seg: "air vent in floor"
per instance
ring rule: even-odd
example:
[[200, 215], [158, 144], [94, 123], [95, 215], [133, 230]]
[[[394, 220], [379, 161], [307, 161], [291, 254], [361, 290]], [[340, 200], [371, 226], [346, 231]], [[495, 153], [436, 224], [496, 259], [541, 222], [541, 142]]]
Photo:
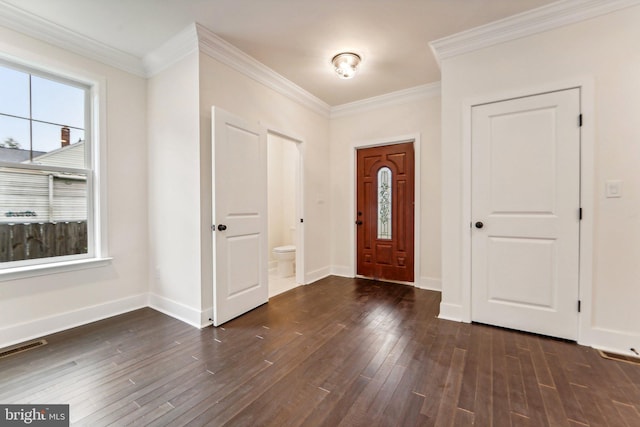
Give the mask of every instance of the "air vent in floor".
[[604, 358], [607, 359], [620, 361], [633, 364], [640, 365], [640, 358], [636, 357], [628, 356], [599, 350], [600, 355]]
[[47, 344], [47, 340], [41, 339], [39, 340], [33, 341], [17, 345], [0, 351], [0, 359], [7, 357], [42, 346]]

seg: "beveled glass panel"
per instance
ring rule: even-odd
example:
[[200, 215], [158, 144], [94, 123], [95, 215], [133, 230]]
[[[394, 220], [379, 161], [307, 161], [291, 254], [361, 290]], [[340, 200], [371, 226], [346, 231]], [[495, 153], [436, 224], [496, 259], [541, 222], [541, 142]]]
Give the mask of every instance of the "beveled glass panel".
[[378, 216], [377, 239], [391, 239], [392, 237], [392, 184], [392, 172], [388, 167], [384, 167], [379, 169], [377, 177], [378, 179], [378, 210]]

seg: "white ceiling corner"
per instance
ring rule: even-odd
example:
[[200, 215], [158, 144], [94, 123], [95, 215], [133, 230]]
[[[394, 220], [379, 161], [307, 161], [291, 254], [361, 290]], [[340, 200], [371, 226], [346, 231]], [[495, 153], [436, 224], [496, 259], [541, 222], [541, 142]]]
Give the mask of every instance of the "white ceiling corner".
[[279, 74], [218, 36], [203, 26], [196, 23], [200, 51], [264, 85], [326, 117], [330, 115], [330, 106], [325, 102]]
[[146, 77], [152, 77], [198, 49], [198, 43], [197, 24], [192, 23], [158, 48], [144, 56], [143, 61]]
[[371, 110], [378, 107], [399, 104], [417, 98], [439, 96], [440, 92], [440, 82], [431, 83], [342, 105], [331, 107], [326, 103], [290, 81], [218, 36], [201, 24], [195, 23], [187, 28], [153, 52], [145, 56], [144, 61], [148, 76], [156, 74], [190, 53], [197, 47], [201, 52], [289, 98], [311, 109], [325, 117], [339, 117]]
[[115, 67], [138, 76], [145, 77], [145, 71], [141, 60], [134, 56], [92, 39], [74, 31], [21, 9], [4, 1], [0, 0], [0, 25], [15, 31], [81, 55]]
[[443, 59], [450, 58], [501, 43], [550, 30], [640, 4], [640, 0], [562, 0], [550, 4], [484, 25], [477, 27], [433, 41], [429, 44], [439, 65]]

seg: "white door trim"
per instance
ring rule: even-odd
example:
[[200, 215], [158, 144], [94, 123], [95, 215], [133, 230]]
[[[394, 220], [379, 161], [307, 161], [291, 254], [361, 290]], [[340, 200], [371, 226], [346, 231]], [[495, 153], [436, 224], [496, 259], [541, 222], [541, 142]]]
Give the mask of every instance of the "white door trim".
[[580, 250], [579, 297], [581, 301], [581, 313], [579, 314], [578, 343], [590, 346], [593, 340], [592, 323], [593, 314], [592, 301], [593, 273], [592, 269], [595, 202], [595, 175], [594, 158], [595, 150], [594, 79], [590, 77], [577, 77], [569, 80], [504, 92], [494, 93], [464, 101], [462, 106], [463, 118], [462, 141], [462, 219], [461, 223], [462, 249], [462, 283], [459, 319], [464, 322], [471, 322], [471, 182], [471, 122], [472, 106], [573, 88], [580, 88], [580, 108], [584, 119], [581, 131], [581, 150], [580, 195], [583, 218], [580, 224]]
[[414, 280], [411, 284], [415, 286], [420, 283], [420, 274], [421, 256], [420, 252], [421, 242], [421, 162], [421, 138], [419, 133], [407, 135], [356, 142], [353, 143], [351, 153], [349, 189], [350, 198], [349, 203], [351, 239], [350, 242], [350, 252], [352, 255], [350, 269], [350, 277], [357, 277], [357, 232], [355, 223], [356, 213], [356, 197], [357, 179], [356, 175], [357, 161], [357, 149], [396, 144], [406, 142], [413, 142], [414, 146], [414, 180], [415, 184], [414, 191]]

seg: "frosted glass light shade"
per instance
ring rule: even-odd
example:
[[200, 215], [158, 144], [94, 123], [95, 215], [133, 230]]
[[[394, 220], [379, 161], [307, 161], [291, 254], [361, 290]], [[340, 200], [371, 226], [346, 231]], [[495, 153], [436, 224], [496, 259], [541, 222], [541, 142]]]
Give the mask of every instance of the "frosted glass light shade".
[[361, 61], [361, 57], [355, 53], [349, 52], [343, 52], [345, 53], [340, 53], [334, 56], [332, 60], [332, 63], [338, 76], [343, 79], [348, 79], [352, 78], [356, 74], [357, 68]]

